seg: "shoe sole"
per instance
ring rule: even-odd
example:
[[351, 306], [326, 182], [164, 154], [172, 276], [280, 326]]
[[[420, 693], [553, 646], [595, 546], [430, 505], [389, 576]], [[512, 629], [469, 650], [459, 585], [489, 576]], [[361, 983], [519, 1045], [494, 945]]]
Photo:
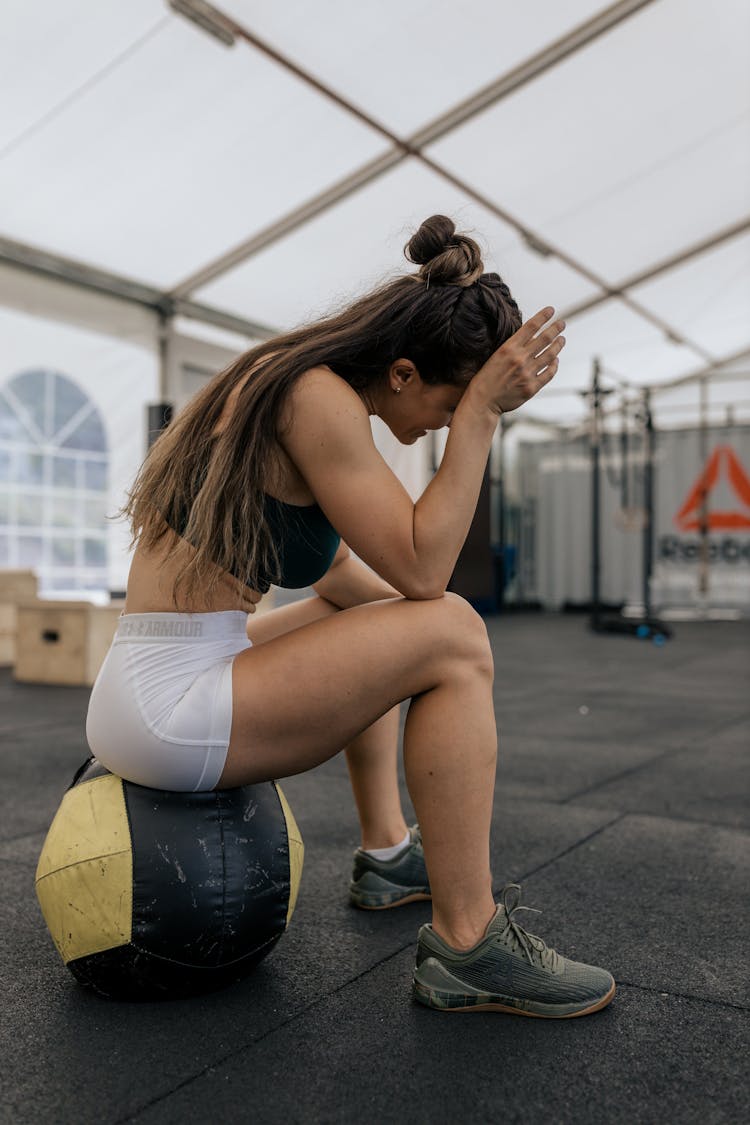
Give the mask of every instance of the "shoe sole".
[[[581, 1008], [571, 1004], [545, 1005], [537, 1001], [498, 996], [492, 999], [480, 999], [481, 993], [477, 994], [475, 1002], [471, 1002], [471, 997], [466, 990], [467, 986], [451, 975], [445, 967], [431, 957], [423, 966], [433, 977], [433, 985], [420, 981], [415, 974], [413, 985], [413, 994], [416, 1001], [435, 1010], [450, 1012], [496, 1011], [511, 1014], [547, 1019], [566, 1019], [592, 1014], [606, 1007], [616, 994], [616, 985], [614, 981], [607, 993]], [[442, 976], [447, 987], [439, 988], [435, 986]], [[553, 1010], [567, 1008], [572, 1010]]]
[[[492, 1002], [483, 1004], [460, 1007], [444, 1007], [431, 1004], [425, 1005], [437, 1011], [466, 1013], [471, 1012], [494, 1011], [534, 1018], [549, 1019], [569, 1019], [592, 1014], [606, 1007], [614, 998], [616, 991], [616, 985], [613, 985], [609, 992], [603, 997], [590, 1006], [584, 1009], [564, 1014], [551, 1014], [529, 1011], [506, 1005]], [[419, 1000], [423, 1005], [426, 1001]]]
[[368, 904], [358, 900], [354, 896], [350, 896], [350, 901], [352, 905], [360, 909], [372, 911], [379, 911], [391, 909], [404, 905], [418, 901], [430, 901], [432, 896], [428, 894], [420, 893], [415, 893], [388, 903], [382, 904]]

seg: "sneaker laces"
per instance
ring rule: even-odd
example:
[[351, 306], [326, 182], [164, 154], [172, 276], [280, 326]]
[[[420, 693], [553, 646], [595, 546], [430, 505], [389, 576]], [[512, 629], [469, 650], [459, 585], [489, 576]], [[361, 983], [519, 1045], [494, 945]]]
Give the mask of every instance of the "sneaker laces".
[[541, 910], [520, 905], [521, 887], [517, 884], [507, 884], [501, 892], [502, 905], [505, 925], [499, 934], [504, 941], [509, 939], [513, 947], [520, 947], [530, 964], [534, 965], [534, 952], [538, 955], [539, 962], [545, 967], [556, 970], [559, 960], [559, 954], [545, 943], [539, 936], [530, 933], [513, 918], [516, 912], [523, 910], [540, 913]]

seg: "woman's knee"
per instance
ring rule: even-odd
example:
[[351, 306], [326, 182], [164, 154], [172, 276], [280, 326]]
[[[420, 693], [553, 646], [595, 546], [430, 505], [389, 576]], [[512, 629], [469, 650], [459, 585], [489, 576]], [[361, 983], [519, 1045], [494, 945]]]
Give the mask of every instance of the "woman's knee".
[[436, 599], [434, 604], [440, 614], [443, 633], [441, 640], [445, 650], [453, 657], [470, 664], [477, 670], [491, 677], [494, 671], [493, 656], [485, 622], [472, 606], [461, 596], [451, 592], [447, 592], [441, 599]]

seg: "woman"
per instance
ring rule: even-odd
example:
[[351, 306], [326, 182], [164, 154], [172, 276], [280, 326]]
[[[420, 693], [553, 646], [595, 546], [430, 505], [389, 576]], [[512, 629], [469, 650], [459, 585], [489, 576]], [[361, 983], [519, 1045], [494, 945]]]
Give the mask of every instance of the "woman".
[[[523, 325], [518, 307], [498, 274], [484, 273], [478, 245], [439, 214], [425, 221], [406, 246], [407, 257], [421, 268], [384, 285], [337, 315], [249, 350], [194, 398], [153, 446], [126, 505], [137, 545], [129, 578], [125, 614], [92, 694], [87, 729], [92, 752], [113, 772], [143, 785], [180, 790], [212, 789], [276, 779], [313, 768], [346, 746], [363, 825], [363, 843], [376, 857], [359, 852], [352, 896], [376, 906], [395, 850], [397, 866], [408, 852], [412, 874], [400, 896], [433, 896], [433, 923], [420, 929], [414, 985], [416, 999], [436, 1008], [486, 1008], [557, 1017], [587, 1014], [610, 1002], [615, 984], [606, 971], [567, 961], [516, 922], [517, 888], [506, 888], [501, 905], [493, 902], [488, 852], [496, 757], [491, 651], [483, 622], [467, 603], [445, 590], [471, 522], [499, 415], [520, 406], [554, 377], [564, 339], [549, 307]], [[415, 505], [373, 446], [369, 418], [378, 414], [402, 443], [412, 444], [427, 431], [451, 426], [441, 466]], [[394, 769], [396, 707], [410, 699], [404, 735], [405, 775], [420, 825], [429, 884], [418, 870], [422, 848], [417, 830], [406, 840]], [[272, 581], [292, 586], [314, 585], [316, 599], [264, 615], [245, 635], [246, 620]]]

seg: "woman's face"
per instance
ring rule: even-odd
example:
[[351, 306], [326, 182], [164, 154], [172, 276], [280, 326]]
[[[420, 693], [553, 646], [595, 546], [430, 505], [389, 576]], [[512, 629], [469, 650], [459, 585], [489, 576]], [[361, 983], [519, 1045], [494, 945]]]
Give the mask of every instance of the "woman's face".
[[428, 432], [449, 426], [454, 412], [464, 393], [465, 388], [449, 384], [431, 385], [424, 383], [411, 361], [398, 361], [390, 367], [388, 386], [377, 406], [376, 412], [388, 426], [396, 438], [403, 444], [410, 445]]

